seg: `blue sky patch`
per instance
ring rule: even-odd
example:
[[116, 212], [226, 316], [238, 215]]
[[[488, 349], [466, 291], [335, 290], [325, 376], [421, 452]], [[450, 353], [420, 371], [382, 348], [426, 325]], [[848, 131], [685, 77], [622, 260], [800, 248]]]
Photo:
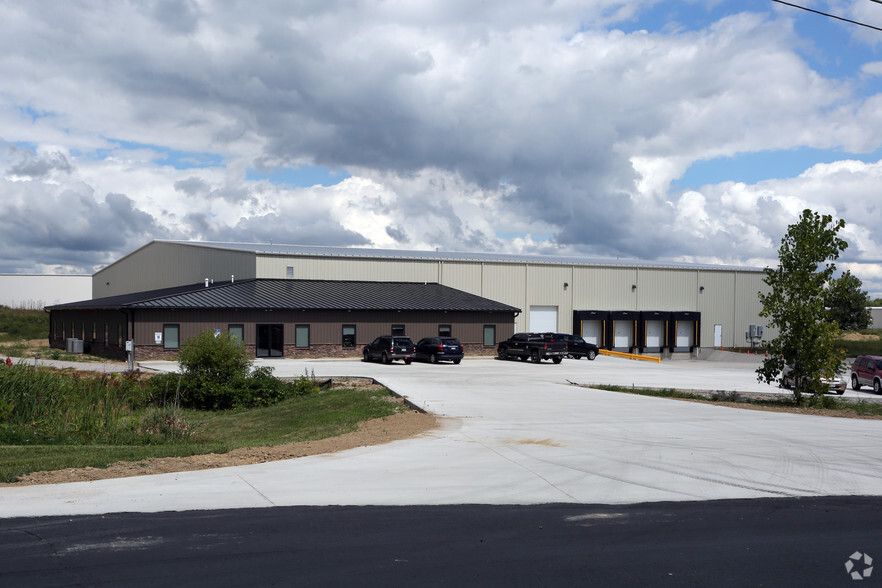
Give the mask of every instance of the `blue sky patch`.
[[839, 151], [804, 148], [800, 149], [768, 151], [740, 154], [733, 157], [720, 157], [693, 163], [682, 177], [672, 183], [672, 189], [677, 190], [699, 189], [701, 186], [729, 181], [753, 184], [765, 180], [778, 178], [782, 179], [796, 177], [817, 163], [831, 163], [843, 160], [859, 160], [867, 163], [879, 161], [882, 157], [882, 149], [866, 154], [852, 154]]
[[149, 150], [157, 154], [153, 161], [159, 165], [172, 167], [181, 170], [200, 168], [220, 167], [225, 163], [222, 156], [216, 153], [183, 151], [162, 146], [126, 141], [110, 141], [114, 147], [87, 152], [71, 150], [72, 155], [85, 158], [98, 160], [105, 159], [117, 150]]

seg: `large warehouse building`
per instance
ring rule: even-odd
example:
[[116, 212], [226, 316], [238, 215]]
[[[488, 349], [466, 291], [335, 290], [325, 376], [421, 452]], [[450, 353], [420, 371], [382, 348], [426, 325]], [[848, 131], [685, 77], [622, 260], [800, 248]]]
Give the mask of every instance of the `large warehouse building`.
[[765, 288], [761, 268], [608, 260], [569, 257], [384, 250], [287, 245], [167, 241], [153, 241], [93, 275], [92, 300], [52, 307], [52, 343], [61, 347], [67, 338], [78, 338], [113, 355], [131, 338], [141, 359], [175, 351], [178, 343], [204, 329], [230, 330], [240, 334], [257, 356], [354, 355], [377, 334], [403, 333], [415, 338], [445, 334], [458, 337], [474, 352], [492, 353], [497, 342], [518, 331], [576, 332], [602, 348], [663, 354], [694, 353], [704, 347], [734, 347], [749, 344], [756, 325], [763, 325], [757, 293]]

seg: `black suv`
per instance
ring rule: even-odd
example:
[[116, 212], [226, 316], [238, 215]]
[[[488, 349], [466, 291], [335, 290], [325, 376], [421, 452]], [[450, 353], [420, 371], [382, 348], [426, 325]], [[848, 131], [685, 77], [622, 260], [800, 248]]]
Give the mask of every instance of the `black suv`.
[[415, 346], [411, 339], [405, 336], [390, 336], [378, 336], [374, 341], [364, 347], [363, 354], [363, 360], [367, 362], [378, 359], [387, 364], [394, 360], [403, 360], [405, 364], [410, 364], [413, 359], [415, 351]]
[[416, 346], [414, 359], [431, 363], [436, 363], [439, 361], [451, 361], [455, 364], [459, 364], [464, 356], [464, 350], [462, 345], [458, 339], [451, 337], [442, 337], [426, 337], [417, 342]]
[[545, 336], [555, 341], [562, 341], [567, 343], [568, 356], [577, 360], [584, 356], [589, 360], [594, 360], [598, 354], [598, 347], [591, 343], [587, 342], [580, 336], [576, 336], [571, 334], [559, 333], [545, 333]]

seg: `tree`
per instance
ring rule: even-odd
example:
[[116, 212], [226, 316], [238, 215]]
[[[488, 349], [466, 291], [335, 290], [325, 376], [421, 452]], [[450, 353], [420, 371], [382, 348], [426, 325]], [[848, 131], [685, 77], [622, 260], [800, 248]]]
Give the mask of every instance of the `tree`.
[[768, 383], [777, 381], [785, 366], [793, 365], [794, 400], [799, 405], [805, 392], [819, 397], [827, 390], [822, 379], [836, 377], [844, 357], [844, 352], [836, 348], [835, 339], [838, 334], [838, 325], [826, 320], [825, 300], [835, 268], [834, 262], [849, 244], [836, 235], [846, 224], [840, 219], [834, 223], [830, 215], [821, 215], [806, 208], [802, 213], [798, 223], [789, 226], [779, 249], [779, 267], [765, 269], [764, 283], [770, 287], [768, 293], [759, 292], [759, 299], [762, 304], [761, 316], [769, 319], [769, 326], [778, 330], [778, 335], [768, 343], [768, 354], [761, 367], [757, 369], [758, 380]]
[[252, 362], [247, 356], [247, 352], [243, 343], [236, 338], [225, 332], [216, 335], [212, 330], [204, 330], [196, 337], [188, 340], [181, 348], [179, 355], [179, 360], [184, 376], [189, 380], [209, 384], [224, 384], [236, 378], [242, 378], [247, 376], [251, 370]]
[[867, 293], [861, 289], [862, 281], [847, 271], [837, 279], [830, 282], [826, 295], [825, 303], [828, 309], [829, 320], [836, 322], [841, 330], [848, 331], [868, 328], [867, 327], [871, 319], [871, 314], [868, 308], [869, 304], [869, 298]]

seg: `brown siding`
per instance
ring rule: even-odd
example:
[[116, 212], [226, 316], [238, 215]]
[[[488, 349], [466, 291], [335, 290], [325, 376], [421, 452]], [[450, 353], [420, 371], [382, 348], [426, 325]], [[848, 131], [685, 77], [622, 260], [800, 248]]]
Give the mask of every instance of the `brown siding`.
[[[483, 326], [489, 324], [496, 325], [496, 342], [511, 337], [514, 331], [514, 313], [466, 312], [423, 312], [389, 311], [379, 312], [319, 311], [282, 311], [158, 310], [131, 310], [134, 321], [134, 337], [137, 360], [174, 359], [176, 351], [163, 349], [162, 344], [155, 344], [155, 333], [162, 332], [165, 324], [179, 324], [179, 337], [182, 344], [205, 330], [227, 329], [230, 324], [244, 324], [244, 339], [253, 357], [258, 324], [284, 324], [285, 357], [360, 357], [361, 348], [378, 336], [391, 333], [392, 324], [403, 324], [407, 335], [416, 341], [423, 337], [438, 335], [439, 325], [451, 325], [451, 335], [460, 339], [470, 354], [494, 353], [495, 347], [483, 346]], [[125, 357], [124, 344], [126, 333], [125, 316], [122, 312], [94, 310], [64, 311], [53, 311], [51, 321], [65, 321], [66, 337], [82, 338], [87, 342], [92, 341], [90, 329], [93, 322], [97, 325], [94, 352], [113, 357]], [[310, 349], [295, 348], [295, 325], [310, 325]], [[356, 347], [342, 348], [342, 328], [344, 324], [356, 325]], [[116, 341], [117, 324], [122, 324], [123, 341]], [[65, 348], [65, 340], [59, 335], [52, 345]], [[108, 325], [108, 343], [104, 345], [103, 326], [106, 320]], [[86, 338], [82, 334], [82, 324], [86, 325]], [[70, 333], [71, 322], [75, 327], [75, 335]]]

